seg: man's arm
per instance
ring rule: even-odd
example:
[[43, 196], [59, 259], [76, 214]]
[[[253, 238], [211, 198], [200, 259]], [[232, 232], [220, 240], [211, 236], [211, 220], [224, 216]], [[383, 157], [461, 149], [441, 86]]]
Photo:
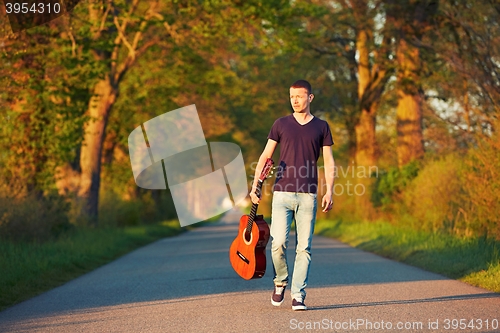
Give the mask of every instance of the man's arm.
[[322, 199], [322, 204], [323, 212], [328, 212], [332, 207], [333, 203], [332, 194], [333, 196], [334, 176], [334, 172], [335, 164], [332, 152], [331, 146], [323, 146], [323, 152], [324, 166], [326, 186], [326, 192]]
[[263, 152], [260, 157], [256, 167], [254, 180], [252, 185], [252, 189], [250, 195], [252, 202], [258, 204], [260, 200], [255, 193], [260, 175], [267, 159], [272, 157], [278, 143], [272, 139], [268, 139], [268, 140]]

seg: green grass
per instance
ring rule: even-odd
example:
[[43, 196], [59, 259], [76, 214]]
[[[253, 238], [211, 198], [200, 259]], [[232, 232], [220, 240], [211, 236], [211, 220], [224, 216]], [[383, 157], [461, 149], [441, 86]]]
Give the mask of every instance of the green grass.
[[94, 229], [78, 228], [54, 241], [39, 244], [22, 242], [12, 242], [0, 240], [0, 265], [1, 269], [0, 280], [0, 310], [58, 286], [117, 258], [139, 247], [161, 238], [176, 235], [187, 229], [181, 228], [178, 221], [174, 220], [154, 225], [147, 225], [118, 228], [98, 228]]
[[500, 292], [500, 242], [481, 238], [467, 239], [445, 234], [425, 232], [398, 226], [383, 222], [362, 222], [356, 223], [322, 220], [316, 224], [315, 233], [324, 236], [336, 238], [355, 247], [434, 272], [455, 279], [496, 292]]

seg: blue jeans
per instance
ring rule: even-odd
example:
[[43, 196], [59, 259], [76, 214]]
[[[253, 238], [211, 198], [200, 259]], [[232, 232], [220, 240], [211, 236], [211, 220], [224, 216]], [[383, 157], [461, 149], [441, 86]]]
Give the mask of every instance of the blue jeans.
[[302, 297], [304, 300], [306, 295], [305, 288], [307, 286], [308, 276], [311, 259], [311, 246], [316, 216], [317, 205], [316, 194], [310, 193], [282, 192], [276, 190], [273, 195], [272, 206], [272, 218], [270, 232], [272, 241], [271, 246], [271, 250], [274, 272], [274, 279], [273, 281], [275, 285], [288, 285], [288, 267], [286, 251], [288, 244], [290, 229], [293, 218], [295, 218], [297, 244], [295, 261], [291, 286], [291, 294], [292, 298]]

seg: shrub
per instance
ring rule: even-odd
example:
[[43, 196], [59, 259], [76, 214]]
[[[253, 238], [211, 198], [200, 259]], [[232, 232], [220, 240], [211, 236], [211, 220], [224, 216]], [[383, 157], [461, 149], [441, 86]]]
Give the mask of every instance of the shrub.
[[100, 194], [99, 211], [99, 225], [104, 226], [122, 227], [156, 223], [162, 221], [173, 219], [177, 217], [172, 199], [169, 191], [161, 190], [152, 191], [150, 190], [141, 191], [139, 195], [135, 198], [126, 200], [112, 189], [103, 189]]
[[471, 149], [465, 157], [465, 167], [461, 175], [464, 182], [464, 192], [463, 201], [468, 203], [463, 212], [464, 222], [472, 232], [480, 233], [487, 237], [494, 237], [500, 240], [500, 219], [499, 215], [500, 209], [500, 136], [496, 133], [496, 137], [479, 139], [477, 142], [478, 147], [475, 149]]
[[69, 222], [67, 214], [69, 207], [67, 203], [60, 197], [56, 195], [49, 195], [38, 198], [33, 194], [23, 198], [16, 198], [0, 197], [0, 237], [11, 240], [16, 241], [43, 242], [57, 237], [62, 233], [72, 228], [72, 226]]
[[412, 181], [406, 189], [403, 198], [404, 203], [411, 215], [417, 219], [420, 224], [419, 228], [428, 231], [432, 231], [445, 230], [449, 231], [457, 229], [455, 225], [459, 204], [459, 196], [461, 189], [461, 181], [459, 175], [460, 166], [463, 162], [455, 155], [448, 155], [443, 158], [431, 161], [426, 164]]
[[375, 208], [376, 207], [386, 206], [399, 201], [404, 190], [411, 181], [413, 179], [419, 174], [420, 162], [414, 161], [400, 168], [396, 167], [388, 170], [380, 172], [379, 176], [373, 184], [371, 200]]

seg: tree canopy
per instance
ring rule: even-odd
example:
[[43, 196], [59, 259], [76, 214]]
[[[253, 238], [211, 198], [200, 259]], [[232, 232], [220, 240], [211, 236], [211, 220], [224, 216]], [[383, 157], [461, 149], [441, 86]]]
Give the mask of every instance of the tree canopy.
[[[141, 191], [134, 183], [128, 156], [127, 136], [132, 130], [149, 119], [182, 106], [196, 104], [207, 140], [235, 142], [241, 146], [248, 174], [252, 175], [252, 161], [256, 161], [264, 145], [270, 127], [276, 118], [289, 114], [288, 87], [296, 79], [305, 78], [313, 84], [313, 113], [329, 122], [336, 143], [334, 147], [338, 167], [378, 167], [381, 173], [375, 177], [339, 177], [338, 185], [350, 180], [367, 190], [364, 196], [339, 195], [337, 214], [341, 211], [371, 219], [388, 215], [397, 218], [406, 213], [422, 220], [412, 207], [419, 173], [451, 163], [461, 182], [446, 201], [438, 225], [468, 233], [500, 234], [496, 213], [500, 186], [497, 175], [500, 146], [497, 133], [500, 96], [500, 7], [496, 1], [457, 0], [449, 1], [338, 0], [252, 1], [223, 0], [205, 1], [111, 1], [93, 0], [79, 3], [68, 13], [42, 25], [13, 31], [4, 13], [0, 14], [0, 85], [0, 111], [3, 121], [0, 140], [0, 172], [3, 197], [7, 200], [21, 200], [33, 194], [37, 200], [56, 195], [71, 203], [75, 214], [91, 225], [98, 225], [100, 208], [107, 206], [99, 195], [110, 190], [121, 201], [153, 201], [152, 207], [159, 207], [168, 194]], [[464, 159], [437, 160], [458, 153]]]

